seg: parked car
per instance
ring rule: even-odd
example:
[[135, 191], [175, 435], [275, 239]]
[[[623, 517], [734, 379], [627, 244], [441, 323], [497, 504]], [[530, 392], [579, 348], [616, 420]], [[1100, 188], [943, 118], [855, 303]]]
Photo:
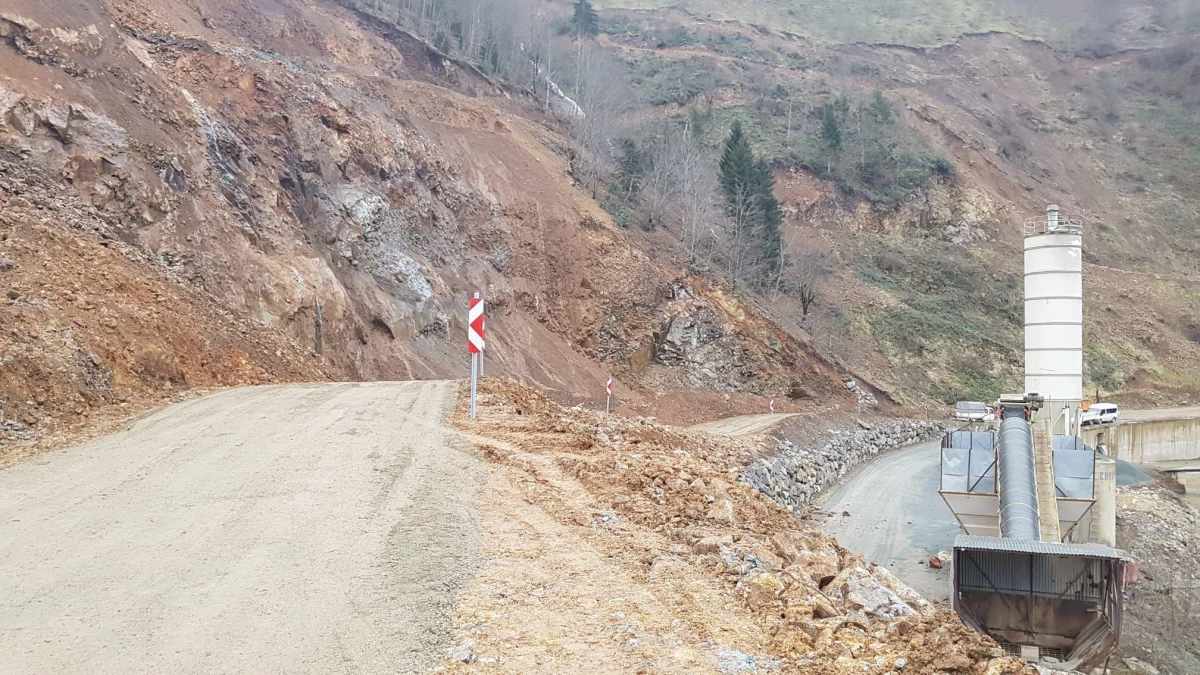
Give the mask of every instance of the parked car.
[[1080, 420], [1081, 425], [1092, 425], [1109, 424], [1117, 422], [1119, 415], [1119, 408], [1117, 404], [1113, 403], [1094, 403], [1087, 408], [1082, 414]]
[[995, 409], [981, 402], [969, 401], [960, 401], [956, 403], [955, 412], [956, 420], [972, 422], [993, 421], [996, 419], [995, 414]]

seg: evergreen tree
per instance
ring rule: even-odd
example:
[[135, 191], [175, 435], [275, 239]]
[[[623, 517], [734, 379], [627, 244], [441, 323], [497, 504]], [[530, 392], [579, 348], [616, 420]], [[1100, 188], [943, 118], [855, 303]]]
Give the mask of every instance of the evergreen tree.
[[758, 275], [760, 283], [767, 283], [781, 271], [783, 245], [781, 227], [783, 218], [780, 206], [773, 193], [774, 177], [770, 167], [765, 161], [761, 160], [755, 164], [754, 178], [756, 198], [758, 202], [758, 219], [752, 235], [755, 257], [761, 261], [762, 270]]
[[740, 123], [734, 121], [719, 164], [719, 179], [725, 199], [726, 214], [733, 220], [733, 240], [730, 252], [732, 276], [763, 286], [780, 272], [782, 260], [781, 209], [773, 194], [774, 179], [769, 165], [764, 161], [755, 161], [752, 149]]
[[636, 142], [630, 139], [625, 139], [620, 142], [617, 168], [612, 185], [616, 196], [623, 203], [631, 199], [635, 199], [642, 189], [648, 161], [647, 153], [639, 148]]
[[826, 104], [823, 109], [822, 120], [822, 125], [820, 135], [831, 155], [835, 155], [841, 150], [843, 138], [842, 134], [841, 121], [838, 119], [837, 108], [834, 104]]
[[576, 0], [574, 7], [574, 14], [572, 18], [572, 25], [577, 36], [589, 35], [594, 36], [599, 33], [599, 22], [597, 13], [589, 0]]
[[740, 122], [734, 121], [719, 164], [720, 180], [726, 199], [727, 214], [736, 218], [739, 211], [744, 210], [744, 206], [739, 202], [752, 192], [749, 187], [753, 178], [754, 168], [753, 153]]

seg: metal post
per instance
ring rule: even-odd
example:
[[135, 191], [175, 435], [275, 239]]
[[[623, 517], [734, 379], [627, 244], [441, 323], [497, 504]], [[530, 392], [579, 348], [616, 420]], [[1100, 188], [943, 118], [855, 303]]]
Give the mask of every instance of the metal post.
[[477, 354], [471, 354], [471, 381], [470, 404], [470, 419], [474, 420], [476, 416], [477, 374], [478, 368], [478, 363]]
[[606, 415], [610, 415], [611, 405], [611, 395], [606, 395]]

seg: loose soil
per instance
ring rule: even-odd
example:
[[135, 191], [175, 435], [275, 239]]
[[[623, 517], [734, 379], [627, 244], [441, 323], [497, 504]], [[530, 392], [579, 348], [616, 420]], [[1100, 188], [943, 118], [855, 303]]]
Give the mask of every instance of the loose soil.
[[480, 568], [476, 579], [457, 594], [456, 641], [440, 672], [740, 672], [738, 663], [796, 673], [887, 673], [905, 658], [905, 673], [1017, 673], [1023, 667], [986, 638], [970, 630], [948, 611], [924, 606], [925, 615], [874, 620], [841, 606], [818, 587], [853, 567], [870, 567], [865, 561], [737, 480], [740, 469], [762, 449], [759, 440], [670, 428], [642, 418], [622, 418], [557, 406], [535, 391], [509, 381], [489, 378], [480, 387], [478, 420], [471, 421], [461, 401], [452, 421], [483, 453], [491, 472], [482, 507]]

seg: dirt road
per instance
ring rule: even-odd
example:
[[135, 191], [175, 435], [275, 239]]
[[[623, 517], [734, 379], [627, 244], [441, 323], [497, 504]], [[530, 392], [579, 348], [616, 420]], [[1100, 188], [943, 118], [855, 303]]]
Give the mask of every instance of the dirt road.
[[771, 414], [744, 415], [726, 418], [703, 424], [693, 426], [692, 429], [716, 435], [731, 436], [746, 436], [769, 431], [794, 415], [796, 413], [777, 413]]
[[1125, 409], [1120, 410], [1120, 422], [1145, 422], [1193, 419], [1200, 418], [1200, 406], [1189, 407], [1154, 409], [1139, 410]]
[[261, 672], [312, 673], [389, 673], [423, 671], [449, 646], [451, 592], [473, 571], [477, 515], [474, 506], [481, 474], [472, 455], [450, 444], [442, 423], [456, 399], [454, 382], [260, 386], [227, 391], [160, 410], [110, 437], [0, 471], [0, 648], [4, 673]]
[[946, 600], [949, 594], [949, 580], [946, 570], [933, 570], [921, 562], [939, 551], [951, 548], [960, 528], [938, 493], [939, 481], [939, 440], [909, 447], [881, 456], [850, 477], [824, 501], [823, 508], [832, 513], [822, 527], [823, 532], [834, 537], [844, 546], [886, 567], [901, 580], [931, 600]]

